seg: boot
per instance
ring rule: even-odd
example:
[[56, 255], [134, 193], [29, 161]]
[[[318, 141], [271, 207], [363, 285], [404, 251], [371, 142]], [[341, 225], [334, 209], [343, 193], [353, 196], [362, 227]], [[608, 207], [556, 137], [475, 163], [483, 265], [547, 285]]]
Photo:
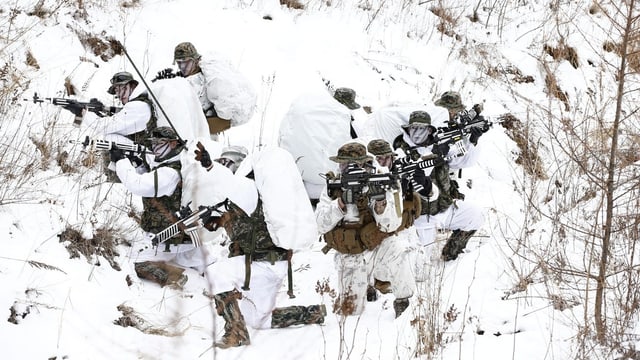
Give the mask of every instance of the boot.
[[374, 283], [374, 287], [383, 294], [387, 294], [392, 292], [391, 285], [392, 284], [388, 281], [380, 281], [382, 280], [375, 279]]
[[250, 339], [248, 331], [245, 324], [244, 318], [240, 311], [239, 305], [237, 300], [243, 298], [240, 292], [234, 289], [234, 290], [214, 295], [214, 298], [218, 315], [222, 316], [225, 321], [224, 328], [225, 332], [220, 342], [216, 342], [214, 346], [221, 348], [225, 348], [242, 346], [250, 344]]
[[405, 299], [395, 299], [393, 305], [395, 313], [395, 318], [397, 318], [408, 308], [409, 304], [409, 299], [407, 298], [403, 298]]
[[462, 253], [467, 244], [469, 240], [477, 230], [466, 231], [454, 230], [447, 241], [442, 251], [442, 256], [443, 260], [448, 261], [457, 259], [458, 255]]
[[271, 328], [283, 328], [295, 325], [324, 324], [324, 318], [327, 314], [325, 305], [313, 305], [311, 306], [292, 306], [281, 308], [277, 308], [272, 311], [272, 321]]

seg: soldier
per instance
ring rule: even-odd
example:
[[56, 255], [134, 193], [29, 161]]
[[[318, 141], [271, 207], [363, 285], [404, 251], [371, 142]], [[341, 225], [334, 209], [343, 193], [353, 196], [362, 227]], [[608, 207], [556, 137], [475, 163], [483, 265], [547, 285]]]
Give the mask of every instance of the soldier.
[[350, 88], [342, 87], [335, 90], [333, 97], [339, 102], [348, 108], [351, 112], [350, 135], [353, 140], [364, 135], [363, 124], [367, 116], [365, 111], [358, 111], [362, 107], [355, 100], [356, 96], [356, 92]]
[[394, 146], [401, 148], [407, 155], [414, 159], [424, 159], [436, 156], [442, 157], [445, 161], [440, 165], [431, 168], [430, 176], [432, 183], [440, 190], [436, 201], [422, 201], [421, 213], [424, 214], [415, 222], [421, 245], [425, 246], [432, 244], [435, 239], [436, 228], [453, 230], [442, 251], [442, 258], [447, 261], [456, 259], [459, 254], [463, 252], [468, 241], [484, 222], [481, 210], [477, 207], [459, 198], [457, 188], [453, 186], [450, 178], [449, 163], [457, 157], [451, 157], [449, 144], [434, 144], [434, 133], [436, 129], [431, 123], [431, 116], [426, 111], [415, 111], [410, 114], [409, 124], [403, 127], [405, 133], [394, 142]]
[[[140, 174], [120, 149], [115, 148], [110, 151], [111, 160], [115, 163], [116, 173], [123, 185], [133, 194], [142, 197], [143, 211], [140, 222], [142, 229], [147, 232], [150, 236], [163, 230], [178, 220], [174, 214], [180, 210], [182, 187], [180, 153], [185, 149], [183, 144], [179, 141], [175, 131], [169, 127], [159, 127], [152, 131], [150, 141], [157, 165], [147, 172]], [[181, 234], [171, 242], [176, 243], [186, 242], [188, 238]], [[166, 242], [165, 251], [168, 252], [170, 243]]]
[[[209, 154], [200, 142], [195, 157], [205, 169], [216, 173], [217, 181], [224, 181], [234, 188], [233, 194], [229, 194], [226, 211], [203, 221], [205, 227], [212, 232], [223, 226], [231, 241], [229, 258], [221, 260], [208, 267], [217, 312], [225, 321], [223, 339], [216, 343], [217, 347], [224, 348], [250, 345], [250, 336], [246, 324], [256, 329], [269, 328], [281, 328], [296, 325], [323, 324], [326, 313], [325, 305], [275, 307], [276, 298], [286, 276], [291, 273], [291, 264], [292, 250], [277, 246], [267, 227], [262, 198], [257, 191], [252, 170], [248, 176], [233, 175], [246, 155], [245, 148], [234, 146], [223, 149], [221, 157], [212, 161]], [[293, 297], [293, 287], [289, 279], [289, 295]]]
[[[408, 248], [404, 238], [397, 233], [402, 223], [402, 214], [398, 213], [401, 191], [390, 189], [382, 191], [383, 197], [370, 198], [368, 194], [356, 194], [350, 189], [332, 190], [330, 194], [325, 186], [315, 211], [319, 231], [323, 235], [328, 248], [336, 249], [335, 260], [339, 275], [340, 304], [337, 311], [344, 315], [357, 315], [363, 311], [368, 287], [375, 279], [390, 282], [391, 290], [395, 296], [394, 304], [395, 318], [399, 317], [409, 305], [409, 299], [413, 294], [415, 283], [411, 275], [410, 264], [406, 261]], [[358, 142], [350, 142], [340, 147], [336, 156], [329, 158], [339, 164], [339, 176], [348, 171], [365, 171], [373, 159], [367, 152], [366, 147]]]
[[[93, 132], [102, 136], [104, 140], [125, 144], [142, 144], [148, 147], [149, 131], [157, 127], [157, 119], [153, 104], [144, 88], [138, 85], [138, 81], [128, 72], [118, 72], [112, 76], [110, 86], [106, 92], [117, 97], [124, 106], [120, 111], [109, 117], [97, 117], [94, 113], [83, 110], [83, 124]], [[117, 178], [112, 170], [104, 170], [109, 181], [118, 182]], [[107, 169], [113, 169], [113, 164], [109, 163]], [[146, 161], [143, 156], [142, 162]], [[106, 163], [110, 162], [105, 158]]]
[[156, 128], [156, 118], [153, 104], [149, 98], [147, 92], [143, 87], [139, 87], [137, 82], [129, 72], [118, 72], [111, 77], [111, 84], [107, 91], [108, 93], [117, 97], [124, 106], [120, 111], [109, 117], [97, 118], [94, 113], [83, 111], [83, 124], [87, 124], [90, 128], [98, 133], [103, 134], [105, 140], [121, 143], [132, 143], [144, 144], [148, 136], [149, 131]]
[[200, 101], [209, 126], [210, 133], [214, 135], [229, 129], [233, 123], [240, 124], [249, 120], [255, 111], [257, 97], [253, 89], [245, 78], [224, 59], [203, 59], [191, 42], [181, 42], [174, 49], [174, 62], [179, 68], [179, 75], [185, 77], [190, 83]]

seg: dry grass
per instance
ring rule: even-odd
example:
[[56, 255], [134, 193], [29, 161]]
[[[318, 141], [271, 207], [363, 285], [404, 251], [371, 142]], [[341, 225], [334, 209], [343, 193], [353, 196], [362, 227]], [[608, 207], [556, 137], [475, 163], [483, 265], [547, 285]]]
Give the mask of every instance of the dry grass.
[[120, 271], [121, 269], [116, 259], [119, 255], [117, 251], [118, 240], [116, 236], [117, 231], [110, 228], [100, 228], [96, 229], [93, 238], [90, 239], [84, 238], [78, 230], [68, 227], [63, 232], [58, 235], [60, 243], [63, 243], [70, 255], [70, 258], [79, 258], [82, 254], [89, 262], [96, 256], [95, 264], [100, 265], [99, 261], [96, 257], [101, 256], [106, 259], [114, 270]]
[[[280, 0], [280, 5], [284, 5], [288, 8], [299, 10], [303, 10], [305, 9], [305, 5], [300, 2], [301, 1], [295, 0]], [[328, 2], [327, 6], [331, 6], [330, 2], [329, 4]]]
[[498, 118], [502, 127], [504, 127], [508, 136], [515, 142], [520, 150], [520, 154], [516, 160], [516, 163], [523, 166], [524, 172], [538, 180], [545, 180], [549, 178], [542, 166], [543, 163], [538, 154], [536, 144], [532, 142], [529, 138], [528, 132], [521, 121], [512, 114], [508, 113], [502, 115]]

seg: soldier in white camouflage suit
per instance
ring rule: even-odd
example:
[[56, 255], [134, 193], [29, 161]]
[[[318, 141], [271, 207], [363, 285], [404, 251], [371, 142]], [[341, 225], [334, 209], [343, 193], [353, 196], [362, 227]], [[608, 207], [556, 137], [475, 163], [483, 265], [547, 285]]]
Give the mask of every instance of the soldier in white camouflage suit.
[[[242, 146], [231, 146], [222, 150], [221, 157], [213, 161], [203, 145], [199, 142], [196, 158], [207, 171], [215, 172], [217, 176], [231, 182], [238, 196], [234, 195], [236, 203], [231, 199], [224, 212], [203, 221], [205, 227], [212, 232], [222, 226], [231, 240], [229, 258], [218, 261], [207, 268], [213, 291], [217, 312], [225, 320], [224, 333], [221, 341], [215, 343], [216, 347], [225, 348], [249, 345], [251, 340], [246, 324], [256, 329], [281, 328], [296, 325], [323, 324], [326, 311], [325, 305], [275, 307], [276, 298], [286, 276], [291, 273], [291, 261], [292, 251], [275, 245], [267, 228], [262, 202], [252, 177], [253, 171], [246, 177], [233, 174], [248, 153]], [[289, 278], [289, 295], [294, 296], [291, 280]]]
[[[406, 240], [397, 234], [402, 224], [402, 214], [398, 213], [397, 206], [401, 200], [401, 191], [390, 189], [384, 191], [384, 196], [381, 200], [369, 199], [366, 195], [358, 196], [347, 189], [329, 192], [325, 187], [315, 211], [319, 231], [323, 234], [328, 247], [336, 250], [335, 261], [339, 277], [340, 302], [337, 311], [345, 315], [357, 315], [363, 311], [367, 294], [367, 288], [375, 279], [390, 282], [392, 291], [396, 298], [394, 302], [395, 317], [400, 316], [409, 305], [409, 298], [413, 295], [415, 284], [407, 258], [408, 252]], [[365, 146], [355, 141], [341, 146], [337, 155], [329, 158], [339, 164], [339, 169], [342, 173], [353, 167], [361, 169], [374, 159], [368, 154]], [[356, 212], [358, 216], [353, 216], [352, 210]]]

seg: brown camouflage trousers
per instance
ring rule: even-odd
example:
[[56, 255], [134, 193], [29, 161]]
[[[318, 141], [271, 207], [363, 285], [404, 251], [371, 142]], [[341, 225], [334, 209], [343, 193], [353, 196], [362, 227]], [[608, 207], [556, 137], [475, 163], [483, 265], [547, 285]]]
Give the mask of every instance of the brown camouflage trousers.
[[326, 313], [326, 309], [325, 305], [313, 305], [309, 306], [292, 306], [281, 308], [277, 308], [272, 311], [272, 321], [271, 328], [281, 328], [298, 325], [323, 324]]

